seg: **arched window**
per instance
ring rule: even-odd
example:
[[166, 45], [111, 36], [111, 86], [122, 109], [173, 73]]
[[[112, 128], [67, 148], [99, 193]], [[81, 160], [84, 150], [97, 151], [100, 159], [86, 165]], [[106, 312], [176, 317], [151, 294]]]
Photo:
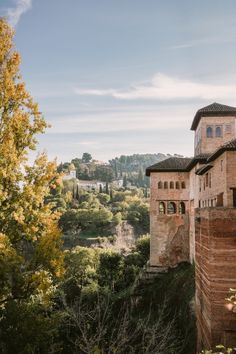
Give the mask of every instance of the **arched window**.
[[159, 214], [163, 214], [161, 215], [165, 214], [165, 206], [164, 202], [160, 202], [159, 205]]
[[171, 181], [170, 184], [170, 189], [174, 189], [174, 182]]
[[222, 128], [219, 126], [217, 126], [215, 130], [215, 136], [218, 137], [222, 137]]
[[212, 138], [213, 136], [213, 131], [212, 127], [208, 126], [210, 127], [207, 127], [206, 131], [207, 137], [208, 138]]
[[160, 180], [158, 183], [158, 189], [162, 189], [162, 182]]
[[181, 188], [184, 189], [186, 188], [185, 182], [181, 182]]
[[180, 202], [179, 207], [179, 214], [185, 214], [186, 210], [185, 209], [185, 203], [184, 202]]
[[164, 189], [168, 189], [168, 182], [164, 182]]
[[176, 212], [176, 204], [173, 202], [168, 202], [167, 213], [170, 214], [175, 214]]
[[179, 182], [176, 182], [176, 189], [180, 189], [180, 187]]

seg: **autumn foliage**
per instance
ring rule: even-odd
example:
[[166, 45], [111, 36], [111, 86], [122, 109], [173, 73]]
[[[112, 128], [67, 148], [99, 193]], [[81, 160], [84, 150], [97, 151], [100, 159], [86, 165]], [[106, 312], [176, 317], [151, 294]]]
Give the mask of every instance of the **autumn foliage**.
[[47, 125], [37, 105], [27, 91], [19, 72], [20, 56], [15, 50], [13, 42], [13, 31], [4, 19], [0, 19], [0, 303], [3, 307], [10, 301], [30, 300], [34, 298], [42, 302], [49, 300], [55, 280], [63, 274], [63, 254], [60, 249], [61, 244], [59, 231], [57, 224], [59, 215], [51, 210], [51, 205], [44, 202], [51, 188], [55, 188], [58, 181], [55, 162], [48, 162], [45, 154], [39, 155], [31, 166], [28, 162], [28, 154], [30, 150], [35, 150], [37, 141], [35, 137], [38, 133], [43, 133]]

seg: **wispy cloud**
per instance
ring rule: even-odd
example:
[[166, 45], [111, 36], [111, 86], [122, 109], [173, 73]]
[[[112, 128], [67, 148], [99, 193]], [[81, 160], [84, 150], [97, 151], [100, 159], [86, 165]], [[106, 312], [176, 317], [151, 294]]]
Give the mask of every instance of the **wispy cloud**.
[[152, 79], [144, 83], [140, 83], [123, 90], [109, 89], [106, 90], [102, 89], [85, 89], [79, 88], [75, 89], [75, 93], [79, 95], [104, 96], [109, 96], [118, 99], [129, 100], [146, 99], [167, 100], [190, 99], [197, 99], [214, 100], [218, 99], [223, 100], [228, 100], [232, 99], [235, 100], [236, 84], [227, 85], [225, 84], [216, 84], [204, 83], [173, 77], [160, 73], [154, 75]]
[[73, 115], [65, 115], [50, 121], [51, 127], [48, 131], [50, 134], [83, 133], [88, 134], [88, 138], [81, 141], [90, 143], [95, 140], [90, 138], [91, 134], [103, 134], [108, 135], [113, 132], [121, 136], [122, 136], [121, 131], [131, 132], [135, 130], [141, 132], [152, 129], [156, 131], [160, 131], [172, 129], [182, 129], [188, 130], [194, 109], [190, 106], [186, 107], [181, 105], [177, 107], [169, 105], [157, 108], [150, 111], [141, 107], [133, 107], [133, 110], [121, 111], [114, 109], [114, 111], [106, 112], [97, 112], [96, 114], [80, 113]]
[[15, 2], [15, 6], [16, 7], [7, 9], [7, 14], [6, 14], [8, 19], [11, 24], [11, 25], [15, 27], [18, 23], [22, 15], [28, 11], [32, 6], [32, 0], [16, 0]]
[[236, 37], [229, 37], [225, 36], [227, 37], [214, 37], [198, 39], [192, 40], [188, 42], [175, 45], [171, 46], [170, 49], [181, 49], [197, 47], [204, 45], [225, 44], [223, 43], [232, 43], [236, 41]]

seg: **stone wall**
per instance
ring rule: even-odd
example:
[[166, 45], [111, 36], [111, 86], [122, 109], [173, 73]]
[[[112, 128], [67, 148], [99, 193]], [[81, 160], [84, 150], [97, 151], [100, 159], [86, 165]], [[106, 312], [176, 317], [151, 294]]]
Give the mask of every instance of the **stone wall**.
[[[152, 173], [151, 178], [150, 216], [150, 233], [151, 237], [150, 242], [150, 265], [153, 267], [172, 267], [183, 261], [189, 261], [189, 173], [183, 172], [164, 172], [160, 173]], [[176, 205], [176, 213], [171, 215], [167, 215], [167, 206], [169, 201], [173, 201]], [[179, 214], [179, 204], [181, 201], [185, 203], [186, 214], [183, 215]], [[159, 203], [161, 202], [165, 203], [165, 215], [159, 215]], [[162, 187], [164, 187], [164, 183], [167, 182], [169, 188], [158, 188], [158, 182], [162, 182]], [[170, 183], [173, 182], [174, 188], [170, 188]], [[176, 182], [179, 182], [179, 189], [176, 188]], [[180, 187], [184, 181], [185, 188]]]
[[[226, 142], [231, 140], [235, 138], [235, 116], [218, 116], [212, 117], [206, 116], [208, 117], [202, 117], [200, 121], [196, 132], [195, 139], [197, 134], [200, 134], [201, 137], [199, 145], [195, 150], [195, 154], [213, 153], [217, 148]], [[223, 129], [221, 137], [215, 137], [214, 133], [212, 138], [207, 138], [206, 131], [208, 126], [212, 126], [214, 128], [217, 126], [221, 126]], [[226, 125], [231, 125], [231, 132], [227, 134]]]
[[151, 220], [150, 263], [151, 266], [162, 267], [166, 268], [175, 266], [181, 262], [185, 261], [189, 261], [189, 220], [188, 213], [184, 215], [160, 215], [156, 218], [152, 218]]
[[198, 334], [198, 350], [205, 348], [211, 348], [218, 344], [236, 346], [236, 314], [229, 310], [225, 301], [229, 288], [236, 288], [236, 264], [235, 260], [236, 248], [236, 208], [221, 208], [205, 208], [196, 210], [195, 234], [196, 250], [196, 310]]

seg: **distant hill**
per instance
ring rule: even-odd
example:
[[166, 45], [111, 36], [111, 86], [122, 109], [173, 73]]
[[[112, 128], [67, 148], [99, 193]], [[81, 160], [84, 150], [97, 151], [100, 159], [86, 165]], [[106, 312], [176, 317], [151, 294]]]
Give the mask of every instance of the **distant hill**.
[[[82, 158], [75, 158], [68, 162], [62, 163], [58, 166], [58, 170], [62, 171], [67, 169], [70, 163], [72, 163], [75, 165], [77, 172], [77, 178], [84, 180], [88, 180], [95, 179], [100, 180], [106, 182], [110, 182], [117, 179], [125, 179], [125, 184], [129, 182], [133, 185], [139, 187], [149, 187], [149, 179], [145, 175], [145, 169], [149, 166], [161, 161], [174, 155], [160, 153], [154, 154], [144, 154], [122, 155], [109, 160], [109, 163], [104, 163], [94, 160], [90, 154], [84, 153]], [[84, 160], [83, 156], [90, 156], [89, 161]], [[182, 156], [176, 154], [173, 156]]]

